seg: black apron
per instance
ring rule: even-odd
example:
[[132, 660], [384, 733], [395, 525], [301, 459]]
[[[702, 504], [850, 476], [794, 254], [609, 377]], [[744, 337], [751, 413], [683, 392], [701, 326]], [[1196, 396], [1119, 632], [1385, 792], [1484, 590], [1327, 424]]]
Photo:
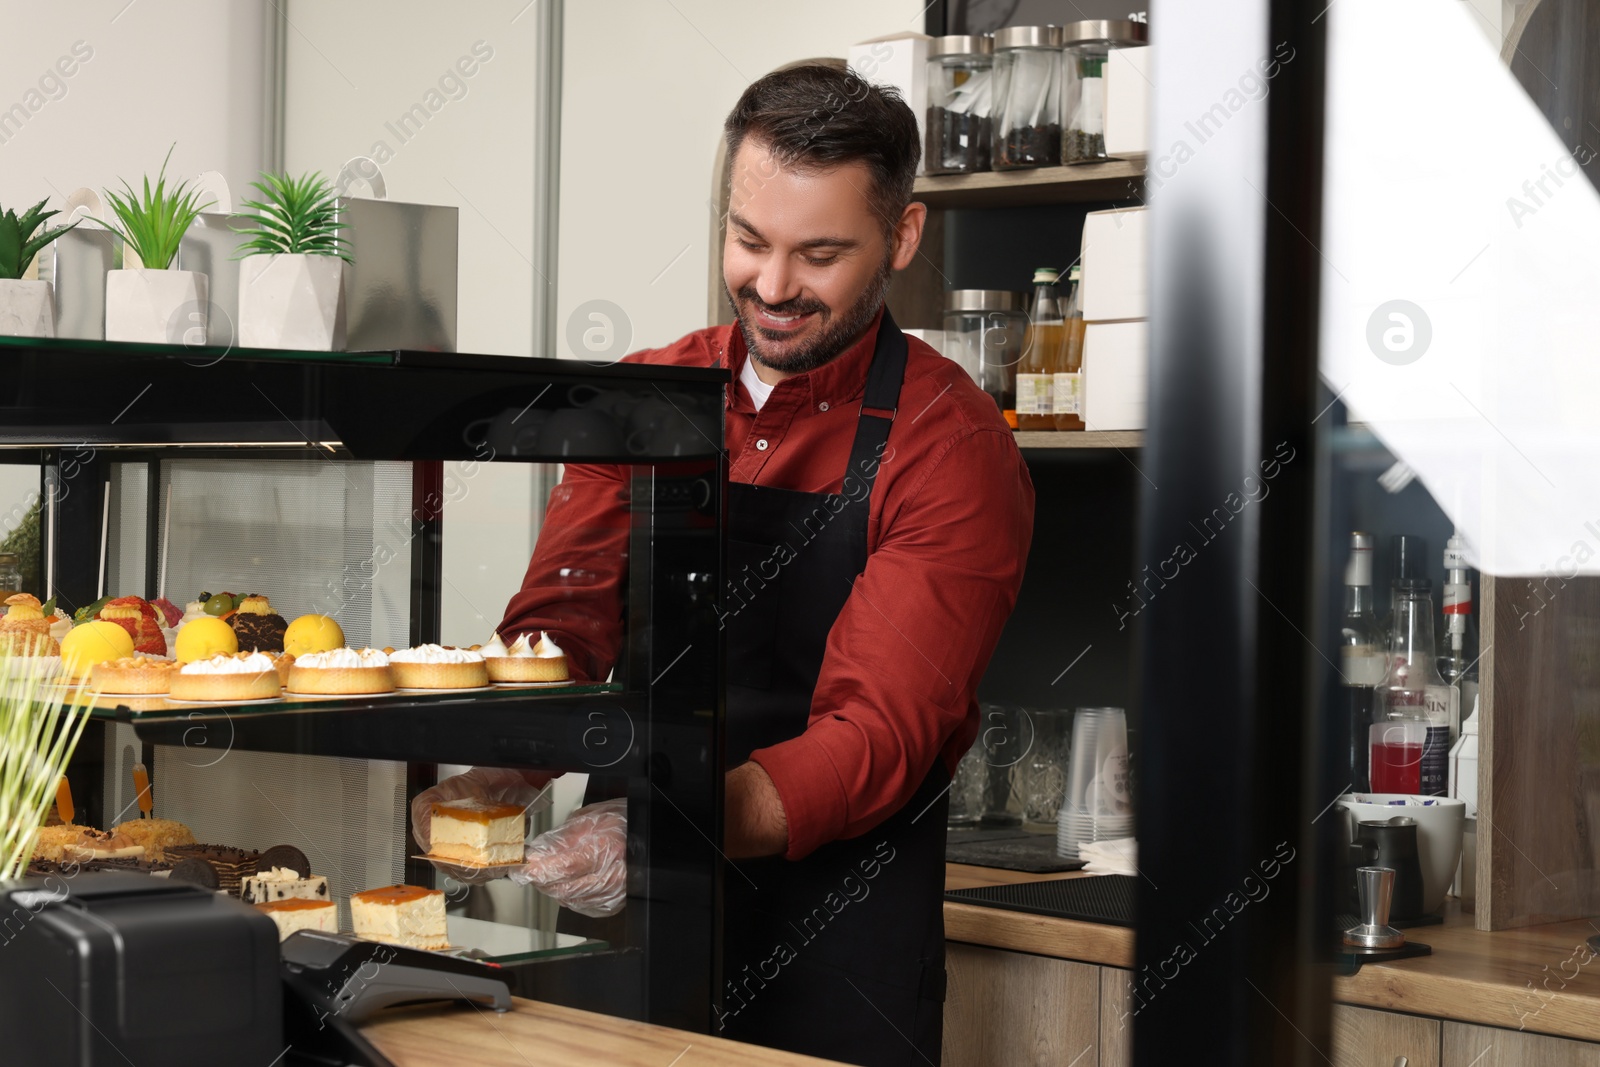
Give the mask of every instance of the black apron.
[[[869, 1066], [939, 1064], [945, 979], [942, 907], [948, 775], [937, 759], [911, 800], [896, 814], [861, 837], [829, 843], [798, 862], [777, 857], [733, 862], [725, 874], [725, 1009], [712, 1028], [723, 1036], [804, 1054]], [[744, 762], [753, 750], [797, 737], [805, 731], [829, 633], [866, 564], [870, 492], [878, 464], [885, 456], [906, 362], [907, 342], [884, 310], [842, 493], [808, 493], [735, 483], [728, 487], [728, 575], [757, 574], [765, 584], [744, 583], [728, 606], [727, 750], [730, 768]]]

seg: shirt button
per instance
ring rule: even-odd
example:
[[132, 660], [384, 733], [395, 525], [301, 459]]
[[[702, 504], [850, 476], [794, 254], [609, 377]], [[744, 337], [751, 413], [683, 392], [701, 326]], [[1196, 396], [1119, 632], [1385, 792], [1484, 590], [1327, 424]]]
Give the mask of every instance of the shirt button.
[[765, 439], [758, 439], [756, 442], [756, 448], [760, 451], [765, 451], [768, 447], [768, 441]]
[[818, 407], [819, 411], [825, 412], [829, 410], [830, 406], [828, 402], [824, 401], [819, 403]]

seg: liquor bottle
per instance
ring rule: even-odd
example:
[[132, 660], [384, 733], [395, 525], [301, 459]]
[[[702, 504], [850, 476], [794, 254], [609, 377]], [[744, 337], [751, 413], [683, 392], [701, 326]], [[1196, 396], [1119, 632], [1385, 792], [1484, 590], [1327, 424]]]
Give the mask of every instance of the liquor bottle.
[[1477, 660], [1479, 643], [1477, 628], [1473, 618], [1473, 597], [1464, 539], [1458, 534], [1448, 540], [1444, 553], [1445, 581], [1442, 604], [1445, 626], [1440, 636], [1438, 663], [1440, 674], [1446, 682], [1456, 686], [1460, 692], [1459, 707], [1470, 708], [1474, 706], [1478, 688]]
[[1396, 579], [1387, 671], [1376, 692], [1377, 704], [1374, 722], [1370, 728], [1369, 773], [1371, 792], [1445, 796], [1452, 729], [1459, 715], [1458, 690], [1444, 682], [1435, 664], [1431, 586], [1426, 578]]
[[1034, 272], [1034, 294], [1029, 310], [1029, 323], [1025, 337], [1024, 354], [1018, 366], [1016, 378], [1017, 429], [1024, 430], [1054, 430], [1053, 406], [1054, 372], [1060, 360], [1066, 334], [1058, 289], [1059, 271], [1041, 267]]
[[1374, 710], [1376, 688], [1383, 679], [1387, 668], [1386, 641], [1374, 614], [1372, 584], [1374, 539], [1370, 533], [1353, 532], [1350, 537], [1350, 554], [1345, 571], [1345, 596], [1340, 667], [1345, 697], [1348, 751], [1347, 755], [1348, 791], [1368, 792], [1368, 749]]
[[1080, 431], [1086, 429], [1083, 417], [1082, 360], [1085, 325], [1081, 310], [1079, 291], [1081, 279], [1081, 266], [1074, 265], [1069, 272], [1070, 291], [1063, 312], [1065, 327], [1065, 344], [1060, 363], [1053, 376], [1053, 413], [1055, 429], [1062, 431]]

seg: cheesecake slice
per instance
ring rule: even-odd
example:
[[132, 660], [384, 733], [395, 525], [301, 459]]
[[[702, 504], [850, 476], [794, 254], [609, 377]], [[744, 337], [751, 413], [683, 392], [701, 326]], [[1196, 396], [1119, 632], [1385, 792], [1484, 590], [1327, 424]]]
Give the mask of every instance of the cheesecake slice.
[[243, 903], [252, 904], [290, 900], [326, 901], [330, 900], [326, 879], [322, 876], [302, 877], [296, 870], [274, 867], [267, 871], [244, 877], [241, 881], [240, 896]]
[[440, 950], [449, 948], [446, 924], [445, 899], [442, 891], [402, 885], [356, 892], [350, 899], [353, 933], [360, 938], [424, 950]]
[[278, 928], [280, 942], [298, 930], [311, 930], [323, 932], [338, 932], [337, 908], [334, 902], [327, 900], [286, 899], [258, 903], [254, 906], [274, 921]]
[[524, 809], [518, 805], [498, 804], [469, 800], [434, 804], [432, 812], [429, 853], [434, 857], [453, 859], [480, 866], [520, 863], [524, 857]]

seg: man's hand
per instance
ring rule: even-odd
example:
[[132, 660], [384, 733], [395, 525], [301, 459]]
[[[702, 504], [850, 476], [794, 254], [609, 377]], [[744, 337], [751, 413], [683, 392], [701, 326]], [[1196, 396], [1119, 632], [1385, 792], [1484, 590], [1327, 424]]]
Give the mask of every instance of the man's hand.
[[535, 886], [562, 906], [589, 917], [613, 916], [626, 903], [627, 887], [626, 845], [627, 841], [626, 799], [615, 799], [576, 809], [562, 825], [542, 834], [527, 846], [525, 865], [509, 875], [518, 884]]
[[[462, 800], [478, 800], [486, 803], [513, 804], [522, 807], [527, 814], [549, 808], [551, 800], [547, 786], [552, 776], [544, 772], [482, 767], [445, 779], [436, 785], [419, 793], [410, 805], [413, 838], [426, 853], [430, 848], [433, 804]], [[502, 876], [499, 872], [487, 873], [479, 869], [435, 862], [435, 867], [463, 884], [482, 884]]]
[[786, 816], [778, 791], [768, 773], [757, 763], [747, 762], [728, 772], [725, 781], [725, 814], [724, 845], [727, 858], [733, 860], [784, 854], [789, 844]]

